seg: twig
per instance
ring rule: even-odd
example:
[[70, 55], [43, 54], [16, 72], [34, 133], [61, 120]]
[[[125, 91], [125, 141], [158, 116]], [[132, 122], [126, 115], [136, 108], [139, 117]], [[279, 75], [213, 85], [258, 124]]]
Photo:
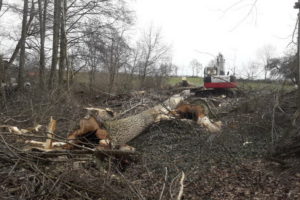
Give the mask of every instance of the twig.
[[177, 199], [177, 200], [181, 200], [183, 194], [184, 184], [185, 174], [182, 170], [182, 174], [180, 182], [180, 188], [179, 193]]
[[143, 106], [144, 104], [141, 102], [135, 105], [129, 109], [124, 111], [112, 119], [112, 120], [116, 120], [114, 119], [119, 118], [128, 112], [134, 109], [139, 106]]
[[161, 200], [162, 199], [165, 188], [165, 184], [166, 186], [168, 171], [166, 166], [165, 169], [165, 176], [163, 185], [162, 190], [160, 194], [159, 200]]
[[86, 196], [85, 196], [75, 189], [73, 187], [73, 191], [81, 197], [88, 200], [92, 200], [92, 199]]
[[258, 0], [254, 0], [249, 10], [245, 16], [229, 31], [231, 32], [233, 31], [238, 27], [249, 17], [252, 12], [256, 7], [256, 4]]
[[17, 166], [19, 164], [20, 158], [16, 161], [16, 162], [12, 169], [10, 171], [8, 175], [9, 177], [11, 174]]
[[24, 119], [26, 120], [20, 120], [22, 121], [11, 118], [9, 118], [3, 121], [5, 124], [10, 121], [13, 121], [17, 123], [23, 123], [27, 122], [31, 120], [30, 118]]
[[275, 94], [274, 101], [275, 101], [272, 112], [272, 123], [271, 132], [272, 146], [274, 143], [274, 138], [275, 122], [275, 113], [276, 109], [279, 105], [279, 99], [277, 94]]
[[118, 173], [124, 180], [128, 185], [129, 189], [138, 196], [139, 199], [145, 200], [145, 199], [138, 189], [127, 180], [122, 173], [118, 170], [117, 173], [118, 171]]
[[175, 176], [172, 180], [170, 184], [169, 191], [171, 199], [173, 199], [172, 188], [174, 182], [177, 178], [179, 175], [179, 174]]
[[291, 42], [286, 46], [288, 47], [292, 44], [296, 44], [296, 42], [294, 42], [295, 35], [296, 33], [297, 27], [299, 24], [299, 19], [298, 17], [294, 27], [292, 35], [292, 39]]

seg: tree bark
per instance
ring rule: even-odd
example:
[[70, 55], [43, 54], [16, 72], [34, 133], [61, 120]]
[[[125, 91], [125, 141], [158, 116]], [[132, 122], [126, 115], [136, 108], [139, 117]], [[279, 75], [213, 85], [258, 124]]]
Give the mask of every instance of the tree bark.
[[[298, 103], [297, 104], [297, 110], [300, 114], [300, 27], [299, 23], [300, 17], [300, 8], [297, 9], [299, 9], [298, 14], [298, 30], [297, 47], [297, 56], [298, 64], [297, 68], [298, 76], [297, 75], [298, 79], [297, 84], [298, 84], [297, 99]], [[295, 6], [298, 6], [300, 5], [300, 0], [298, 0]], [[298, 5], [297, 4], [298, 2]]]
[[[40, 29], [40, 45], [41, 43], [40, 52], [39, 71], [39, 85], [41, 90], [43, 90], [45, 87], [45, 40], [46, 26], [47, 8], [48, 3], [47, 0], [42, 0], [38, 0], [39, 13]], [[43, 1], [43, 5], [42, 6], [42, 1]]]
[[170, 98], [162, 103], [139, 114], [118, 120], [112, 121], [106, 121], [105, 126], [110, 134], [114, 144], [118, 145], [125, 144], [133, 139], [139, 135], [150, 125], [160, 120], [160, 117], [164, 114], [168, 114], [170, 109], [171, 110], [175, 109], [178, 104], [184, 100], [183, 96], [175, 95]]
[[60, 51], [59, 70], [59, 76], [58, 83], [59, 81], [59, 86], [62, 86], [64, 81], [64, 72], [66, 67], [67, 61], [67, 42], [65, 24], [66, 26], [66, 13], [67, 9], [66, 0], [61, 0], [61, 23], [60, 46]]
[[4, 66], [3, 59], [2, 55], [0, 55], [0, 87], [2, 83], [6, 83], [6, 71]]
[[18, 88], [21, 89], [23, 88], [24, 82], [24, 75], [25, 57], [25, 45], [27, 32], [26, 27], [27, 23], [28, 7], [28, 0], [24, 0], [23, 15], [22, 26], [22, 30], [20, 44], [21, 51], [20, 52], [20, 61], [19, 65], [18, 80]]
[[59, 45], [60, 19], [60, 12], [61, 4], [60, 0], [55, 0], [54, 5], [54, 14], [53, 31], [52, 58], [52, 60], [50, 74], [48, 84], [48, 88], [51, 89], [52, 89], [54, 85], [54, 81], [56, 72], [56, 69], [58, 61], [58, 49]]
[[1, 105], [0, 103], [1, 107], [2, 105], [6, 105], [6, 96], [5, 89], [4, 85], [6, 84], [6, 71], [4, 66], [3, 59], [2, 55], [0, 55], [0, 87]]

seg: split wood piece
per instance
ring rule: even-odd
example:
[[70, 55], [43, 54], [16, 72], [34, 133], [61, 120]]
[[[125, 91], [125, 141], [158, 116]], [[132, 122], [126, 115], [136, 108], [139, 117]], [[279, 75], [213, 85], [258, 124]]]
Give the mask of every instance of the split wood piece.
[[21, 135], [19, 134], [23, 134], [23, 133], [19, 128], [15, 126], [6, 125], [2, 125], [0, 126], [1, 130], [7, 130], [11, 133]]
[[223, 124], [222, 123], [221, 121], [212, 122], [207, 116], [205, 116], [201, 118], [199, 116], [197, 123], [204, 127], [205, 128], [211, 133], [219, 133], [221, 132], [221, 128]]
[[64, 148], [69, 150], [74, 148], [75, 144], [79, 144], [81, 143], [80, 138], [85, 136], [89, 133], [94, 132], [95, 136], [99, 139], [99, 145], [103, 147], [110, 147], [111, 143], [109, 135], [105, 128], [103, 127], [103, 123], [99, 120], [95, 119], [97, 118], [93, 116], [86, 116], [86, 117], [80, 120], [80, 128], [68, 134], [68, 139], [71, 140]]
[[95, 117], [98, 121], [102, 122], [104, 121], [113, 119], [116, 115], [116, 113], [112, 110], [109, 108], [101, 108], [91, 107], [87, 107], [83, 109], [87, 110], [87, 114], [85, 118], [87, 119], [91, 116]]
[[221, 130], [222, 123], [221, 121], [213, 122], [206, 116], [206, 110], [204, 105], [202, 104], [197, 105], [184, 103], [177, 106], [175, 110], [170, 113], [173, 113], [179, 116], [179, 117], [187, 119], [191, 119], [195, 121], [200, 125], [207, 129], [210, 133], [219, 133]]
[[[25, 143], [28, 144], [35, 146], [46, 148], [46, 146], [48, 145], [47, 143], [47, 139], [46, 142], [44, 142], [33, 140], [26, 140]], [[61, 147], [67, 144], [68, 143], [62, 142], [53, 142], [52, 140], [52, 147], [50, 148]]]
[[50, 149], [52, 148], [52, 144], [54, 136], [54, 131], [55, 133], [57, 121], [53, 119], [52, 115], [50, 118], [50, 122], [49, 123], [47, 133], [48, 131], [47, 135], [48, 139], [46, 139], [45, 149]]
[[19, 135], [28, 133], [33, 132], [38, 132], [42, 126], [43, 125], [39, 125], [39, 124], [34, 127], [29, 128], [25, 129], [19, 129], [18, 127], [9, 125], [0, 125], [0, 129], [8, 130], [11, 133], [15, 134], [19, 134]]

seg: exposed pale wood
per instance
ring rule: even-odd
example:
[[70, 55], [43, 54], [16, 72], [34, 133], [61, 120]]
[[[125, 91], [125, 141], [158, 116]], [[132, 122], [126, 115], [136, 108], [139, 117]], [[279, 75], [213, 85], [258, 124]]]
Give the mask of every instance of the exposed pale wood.
[[140, 113], [136, 115], [121, 119], [112, 121], [105, 122], [105, 126], [108, 130], [112, 139], [115, 144], [125, 144], [133, 139], [139, 135], [150, 125], [160, 120], [162, 115], [165, 115], [169, 113], [169, 111], [175, 109], [178, 104], [184, 100], [184, 97], [177, 94], [171, 97], [162, 103], [154, 107]]
[[47, 135], [48, 139], [46, 140], [45, 149], [50, 149], [52, 148], [52, 144], [54, 136], [54, 133], [56, 129], [56, 119], [55, 121], [51, 115], [50, 120], [48, 127], [48, 131]]
[[[28, 144], [35, 146], [44, 147], [47, 145], [47, 142], [43, 142], [34, 140], [26, 140], [25, 143]], [[52, 142], [52, 148], [50, 149], [57, 147], [61, 147], [67, 144], [68, 143], [62, 142]]]

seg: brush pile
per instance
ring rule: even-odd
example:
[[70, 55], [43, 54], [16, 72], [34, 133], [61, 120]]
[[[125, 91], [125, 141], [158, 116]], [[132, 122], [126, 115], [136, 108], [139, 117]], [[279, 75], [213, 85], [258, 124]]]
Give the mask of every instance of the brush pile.
[[[48, 132], [42, 131], [18, 135], [2, 130], [0, 136], [0, 180], [1, 184], [0, 191], [1, 198], [6, 199], [300, 199], [300, 173], [297, 161], [299, 142], [292, 138], [297, 138], [297, 128], [290, 129], [288, 136], [284, 133], [292, 123], [295, 107], [293, 103], [294, 93], [283, 94], [267, 92], [234, 99], [219, 97], [193, 99], [192, 103], [199, 102], [206, 102], [208, 115], [213, 119], [222, 121], [224, 125], [222, 133], [212, 134], [192, 120], [171, 119], [152, 124], [140, 135], [127, 144], [136, 148], [137, 153], [124, 160], [117, 159], [113, 156], [106, 156], [100, 161], [91, 153], [84, 149], [60, 152], [25, 151], [26, 140], [34, 139], [44, 141]], [[69, 103], [64, 116], [62, 111], [47, 113], [47, 119], [51, 115], [58, 120], [57, 135], [64, 138], [72, 129], [72, 124], [83, 116], [82, 108], [91, 106], [98, 107], [108, 107], [125, 117], [139, 113], [161, 102], [168, 97], [168, 93], [153, 93], [136, 96], [119, 97], [108, 101], [103, 99], [92, 105], [73, 106]], [[16, 115], [3, 111], [0, 117], [2, 121], [7, 121], [9, 125], [25, 128], [32, 124], [18, 123], [14, 121]], [[71, 112], [69, 109], [76, 111], [76, 116], [68, 117]], [[48, 124], [46, 118], [42, 124]]]

